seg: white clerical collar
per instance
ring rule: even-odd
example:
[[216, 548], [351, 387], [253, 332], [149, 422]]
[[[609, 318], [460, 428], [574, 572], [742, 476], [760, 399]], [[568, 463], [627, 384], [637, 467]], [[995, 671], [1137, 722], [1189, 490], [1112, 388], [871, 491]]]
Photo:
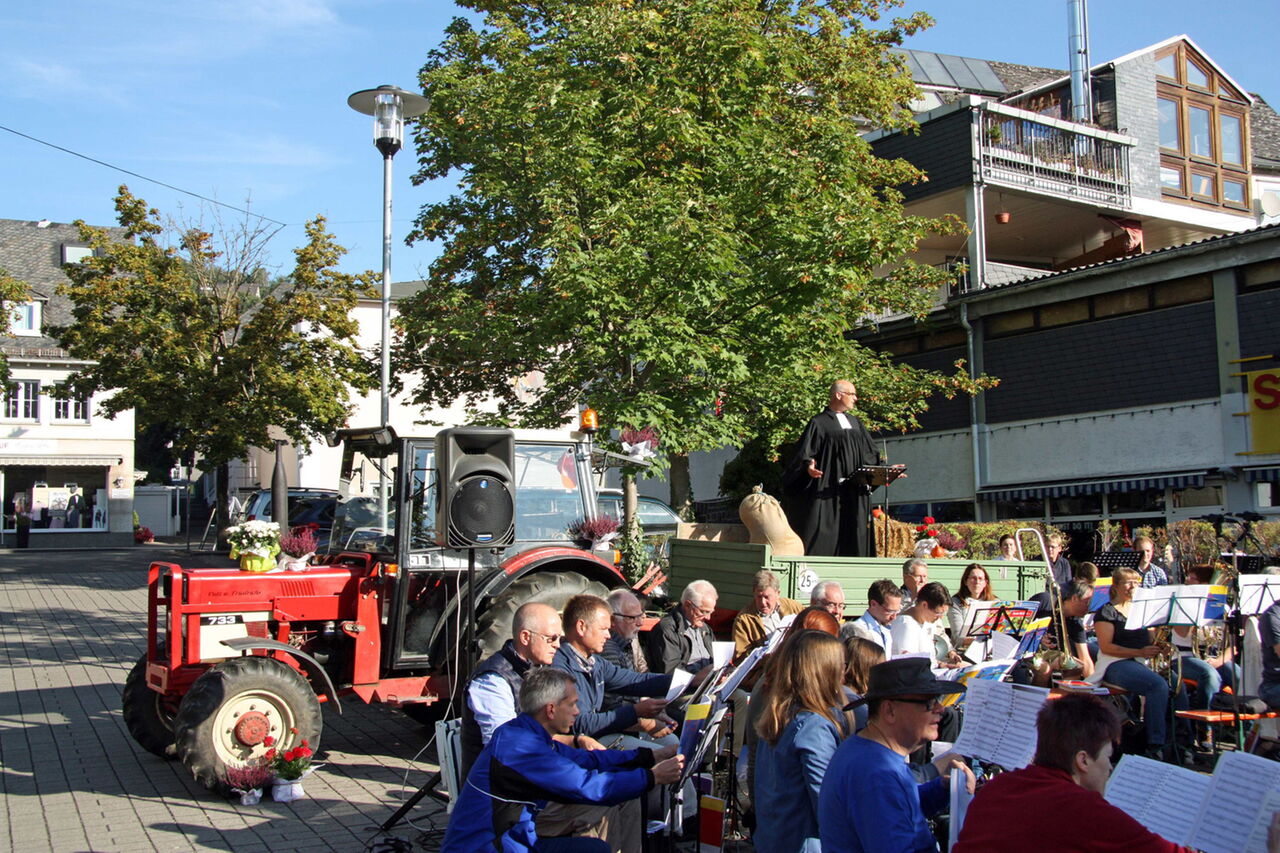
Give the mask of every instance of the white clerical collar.
[[842, 429], [852, 429], [853, 427], [852, 423], [844, 412], [833, 412], [834, 415], [838, 423]]

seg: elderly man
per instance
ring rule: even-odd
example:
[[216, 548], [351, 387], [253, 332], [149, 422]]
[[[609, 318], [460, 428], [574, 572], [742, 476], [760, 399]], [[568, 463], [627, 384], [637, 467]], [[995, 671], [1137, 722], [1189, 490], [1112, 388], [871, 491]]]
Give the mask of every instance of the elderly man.
[[[945, 765], [939, 778], [919, 784], [907, 764], [908, 755], [938, 737], [938, 725], [942, 715], [941, 696], [964, 692], [964, 685], [936, 679], [924, 658], [898, 658], [871, 667], [867, 692], [849, 707], [868, 704], [869, 725], [839, 745], [827, 768], [820, 790], [818, 812], [823, 853], [862, 853], [866, 851], [936, 851], [936, 843], [925, 819], [943, 810], [948, 803], [949, 775], [958, 770], [952, 763]], [[962, 763], [958, 769], [966, 775], [971, 793], [974, 776]]]
[[783, 472], [782, 485], [786, 496], [785, 509], [791, 526], [804, 542], [806, 554], [812, 556], [874, 556], [874, 540], [869, 530], [870, 490], [866, 477], [858, 472], [860, 467], [877, 464], [879, 457], [867, 430], [853, 412], [857, 400], [856, 387], [848, 380], [837, 380], [830, 388], [827, 408], [809, 422]]
[[921, 588], [928, 583], [928, 565], [925, 559], [918, 557], [913, 557], [904, 562], [902, 571], [903, 581], [900, 592], [902, 599], [902, 607], [905, 609], [914, 606], [916, 596]]
[[[519, 693], [521, 715], [499, 728], [481, 754], [457, 799], [441, 849], [443, 853], [472, 853], [479, 850], [524, 851], [545, 851], [549, 853], [607, 853], [612, 850], [639, 850], [640, 828], [634, 819], [639, 810], [610, 808], [634, 800], [658, 784], [671, 784], [679, 779], [683, 762], [673, 747], [662, 750], [577, 750], [557, 742], [554, 738], [568, 734], [578, 713], [578, 698], [573, 678], [560, 670], [545, 668], [528, 674]], [[544, 834], [540, 822], [535, 830], [535, 816], [552, 802], [580, 804], [575, 808], [599, 811], [606, 841]]]
[[[669, 733], [666, 723], [653, 724], [666, 704], [664, 697], [672, 679], [667, 673], [640, 673], [617, 667], [601, 654], [610, 635], [611, 610], [603, 599], [585, 594], [572, 597], [564, 609], [565, 641], [555, 654], [552, 665], [570, 674], [574, 679], [579, 699], [580, 714], [572, 727], [576, 733], [599, 737], [637, 728], [657, 738]], [[654, 697], [620, 705], [606, 710], [604, 706], [605, 691], [630, 695]]]
[[669, 673], [680, 667], [695, 673], [711, 663], [714, 638], [708, 622], [715, 609], [718, 597], [715, 587], [706, 580], [694, 580], [682, 592], [680, 603], [671, 609], [650, 632], [646, 650], [649, 668], [656, 672]]
[[[639, 630], [644, 617], [643, 607], [638, 597], [628, 588], [619, 588], [610, 592], [605, 600], [611, 611], [610, 635], [600, 655], [619, 669], [642, 673], [648, 673], [648, 664], [639, 642]], [[605, 695], [604, 709], [612, 709], [626, 702], [635, 702], [635, 697], [610, 692]]]
[[801, 602], [781, 597], [778, 577], [770, 570], [761, 570], [754, 575], [752, 606], [740, 611], [733, 621], [732, 635], [735, 646], [735, 661], [740, 661], [750, 650], [763, 643], [768, 636], [781, 625], [783, 617], [799, 613], [805, 607]]
[[902, 597], [900, 588], [892, 580], [883, 579], [873, 583], [868, 590], [868, 608], [858, 619], [847, 623], [841, 628], [841, 637], [856, 636], [874, 642], [884, 650], [886, 659], [892, 657], [894, 649], [893, 638], [890, 626], [902, 611]]
[[810, 602], [811, 606], [823, 608], [839, 621], [843, 623], [846, 598], [841, 584], [836, 581], [823, 581], [814, 586], [811, 592]]
[[[1128, 814], [1108, 802], [1103, 795], [1112, 767], [1112, 745], [1120, 740], [1121, 724], [1114, 710], [1097, 696], [1072, 694], [1044, 704], [1037, 717], [1037, 741], [1034, 763], [1026, 768], [999, 774], [986, 784], [970, 804], [953, 853], [1013, 853], [1035, 847], [1060, 851], [1124, 851], [1128, 853], [1176, 853], [1187, 850], [1153, 833]], [[1088, 816], [1081, 820], [1063, 820], [1064, 815]]]
[[496, 653], [479, 664], [464, 692], [466, 699], [462, 709], [460, 734], [462, 758], [461, 777], [465, 777], [476, 757], [498, 727], [517, 717], [517, 699], [522, 681], [532, 668], [551, 665], [563, 635], [561, 619], [557, 611], [545, 603], [531, 602], [523, 605], [514, 613], [511, 639]]

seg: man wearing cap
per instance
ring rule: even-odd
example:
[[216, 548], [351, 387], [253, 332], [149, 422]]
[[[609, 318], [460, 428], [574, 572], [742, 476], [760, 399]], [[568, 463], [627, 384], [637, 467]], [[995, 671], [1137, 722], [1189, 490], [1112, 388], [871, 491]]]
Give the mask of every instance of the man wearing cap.
[[[955, 765], [945, 767], [940, 778], [918, 784], [907, 764], [908, 756], [922, 745], [937, 738], [942, 711], [940, 697], [965, 691], [963, 685], [935, 679], [928, 660], [921, 658], [897, 658], [871, 667], [867, 693], [849, 706], [868, 705], [869, 723], [862, 731], [841, 743], [827, 768], [819, 796], [819, 823], [823, 853], [914, 853], [938, 849], [925, 819], [942, 811], [948, 803], [950, 773], [955, 772]], [[972, 772], [963, 763], [958, 765], [972, 793], [974, 782]]]

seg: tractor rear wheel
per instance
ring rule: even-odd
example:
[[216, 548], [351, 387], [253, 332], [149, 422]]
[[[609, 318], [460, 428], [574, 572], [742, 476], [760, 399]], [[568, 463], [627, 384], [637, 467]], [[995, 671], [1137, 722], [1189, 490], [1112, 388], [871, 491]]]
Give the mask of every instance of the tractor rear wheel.
[[211, 790], [224, 788], [227, 768], [241, 766], [262, 758], [268, 748], [263, 740], [270, 735], [277, 750], [291, 749], [305, 739], [311, 748], [318, 751], [323, 716], [318, 700], [309, 682], [298, 672], [283, 662], [269, 657], [251, 655], [228, 660], [214, 666], [195, 681], [180, 705], [174, 726], [177, 755], [200, 783]]
[[175, 701], [149, 688], [146, 682], [147, 657], [145, 653], [134, 665], [127, 676], [122, 693], [122, 704], [123, 718], [128, 730], [138, 744], [150, 752], [162, 758], [170, 759], [174, 758], [174, 722], [177, 706]]
[[603, 597], [610, 591], [603, 583], [589, 579], [577, 571], [554, 571], [544, 570], [525, 575], [512, 583], [492, 601], [475, 622], [480, 661], [497, 652], [511, 635], [514, 614], [519, 607], [530, 602], [542, 602], [561, 612], [570, 598], [580, 594], [590, 594]]

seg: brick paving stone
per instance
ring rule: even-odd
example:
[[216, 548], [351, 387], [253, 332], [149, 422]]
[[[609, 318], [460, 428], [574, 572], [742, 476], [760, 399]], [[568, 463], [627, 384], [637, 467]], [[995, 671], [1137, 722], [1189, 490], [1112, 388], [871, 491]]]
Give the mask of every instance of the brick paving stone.
[[[0, 737], [0, 850], [98, 851], [338, 851], [358, 850], [377, 835], [377, 828], [435, 769], [431, 752], [415, 758], [425, 743], [425, 730], [391, 708], [364, 705], [357, 697], [344, 698], [342, 716], [326, 709], [320, 760], [327, 765], [307, 780], [307, 801], [244, 807], [203, 790], [180, 764], [151, 755], [131, 741], [120, 713], [120, 690], [131, 666], [145, 650], [146, 569], [149, 558], [192, 564], [187, 555], [141, 548], [130, 551], [0, 552]], [[412, 814], [425, 830], [431, 813], [443, 822], [440, 804], [425, 799]], [[416, 840], [418, 832], [404, 823], [395, 830], [399, 837]], [[401, 780], [411, 767], [406, 791]], [[206, 564], [228, 564], [225, 557]]]

